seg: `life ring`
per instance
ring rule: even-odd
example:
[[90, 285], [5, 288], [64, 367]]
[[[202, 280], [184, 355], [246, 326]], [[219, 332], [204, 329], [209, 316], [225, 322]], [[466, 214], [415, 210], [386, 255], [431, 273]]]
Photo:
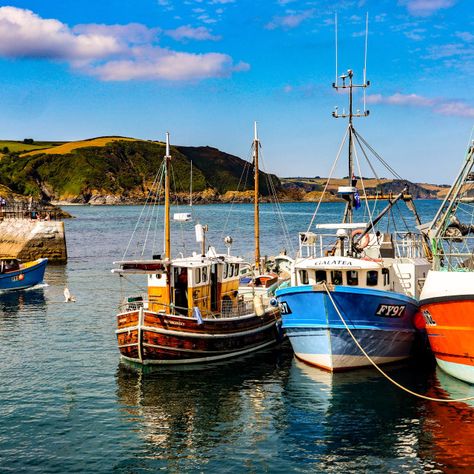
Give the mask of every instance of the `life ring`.
[[[369, 234], [365, 234], [363, 238], [357, 243], [357, 248], [362, 249], [366, 248], [369, 243], [370, 239], [370, 238]], [[352, 240], [353, 241], [356, 236], [364, 233], [364, 230], [360, 229], [356, 229], [352, 232], [351, 236]]]

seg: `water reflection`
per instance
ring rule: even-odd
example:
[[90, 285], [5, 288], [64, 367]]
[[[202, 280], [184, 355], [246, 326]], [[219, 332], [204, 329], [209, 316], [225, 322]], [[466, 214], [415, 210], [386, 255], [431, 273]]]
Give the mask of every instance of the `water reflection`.
[[44, 291], [44, 287], [39, 287], [23, 290], [12, 291], [0, 293], [0, 315], [6, 318], [17, 315], [22, 312], [27, 312], [27, 314], [36, 313], [39, 315], [43, 315], [46, 307], [46, 303]]
[[[146, 458], [164, 461], [170, 469], [191, 469], [206, 463], [219, 462], [220, 456], [216, 456], [216, 452], [229, 450], [236, 451], [247, 443], [250, 450], [257, 443], [266, 441], [267, 437], [274, 436], [277, 430], [273, 423], [273, 414], [281, 409], [283, 387], [291, 355], [288, 347], [283, 353], [273, 350], [263, 352], [231, 362], [190, 368], [132, 368], [127, 364], [120, 363], [116, 374], [118, 399], [129, 422], [137, 425], [140, 435], [146, 443]], [[232, 460], [232, 455], [226, 459], [226, 466], [242, 463], [242, 459], [238, 457]]]
[[[416, 419], [416, 403], [372, 369], [363, 369], [350, 372], [333, 374], [314, 368], [294, 359], [291, 367], [288, 388], [290, 402], [287, 412], [288, 425], [286, 436], [299, 444], [302, 451], [300, 455], [309, 463], [314, 463], [310, 468], [327, 470], [344, 471], [351, 469], [373, 469], [387, 464], [395, 466], [399, 469], [408, 467], [412, 469], [417, 468], [416, 454], [414, 445], [419, 435], [419, 428]], [[407, 368], [390, 368], [391, 375], [407, 384], [414, 383]]]
[[[473, 472], [474, 460], [474, 401], [451, 403], [427, 402], [424, 409], [423, 436], [420, 442], [420, 456], [430, 461], [435, 465], [454, 472]], [[429, 396], [436, 398], [451, 398], [456, 399], [474, 396], [474, 386], [465, 383], [453, 378], [437, 368], [436, 375], [428, 392]]]

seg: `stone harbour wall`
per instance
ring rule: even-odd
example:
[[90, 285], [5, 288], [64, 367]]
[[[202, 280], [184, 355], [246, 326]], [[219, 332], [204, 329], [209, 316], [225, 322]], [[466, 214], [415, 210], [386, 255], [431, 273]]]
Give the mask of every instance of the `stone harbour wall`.
[[64, 222], [60, 221], [47, 221], [28, 219], [4, 219], [0, 224], [0, 256], [6, 256], [18, 258], [25, 262], [39, 258], [48, 258], [50, 263], [63, 264], [67, 262], [67, 253]]

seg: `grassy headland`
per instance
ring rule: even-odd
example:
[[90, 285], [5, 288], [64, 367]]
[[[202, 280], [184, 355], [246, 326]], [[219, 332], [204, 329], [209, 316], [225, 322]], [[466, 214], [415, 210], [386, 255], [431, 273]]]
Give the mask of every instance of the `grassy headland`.
[[[12, 192], [50, 202], [104, 204], [124, 204], [141, 202], [146, 198], [165, 152], [164, 143], [117, 136], [109, 136], [70, 142], [34, 142], [30, 139], [18, 142], [8, 140], [0, 141], [0, 185], [7, 186]], [[193, 202], [228, 202], [233, 201], [248, 202], [252, 200], [253, 172], [251, 164], [237, 157], [208, 146], [203, 147], [171, 146], [172, 162], [172, 182], [176, 198], [185, 202], [189, 197], [191, 162], [193, 169]], [[269, 200], [270, 194], [270, 179], [281, 201], [318, 201], [326, 183], [326, 178], [280, 178], [260, 172], [261, 194], [263, 200]], [[399, 192], [407, 182], [387, 179], [377, 180], [367, 178], [364, 182], [367, 194]], [[447, 186], [409, 183], [411, 195], [416, 198], [442, 198], [447, 191]], [[346, 184], [347, 180], [337, 179], [330, 182], [325, 201], [338, 201], [337, 186]]]

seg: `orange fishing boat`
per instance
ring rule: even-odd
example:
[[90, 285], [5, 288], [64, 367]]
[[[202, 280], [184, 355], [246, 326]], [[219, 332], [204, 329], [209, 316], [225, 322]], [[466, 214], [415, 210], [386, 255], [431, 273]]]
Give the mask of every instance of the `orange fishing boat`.
[[[433, 267], [428, 274], [420, 297], [421, 309], [431, 347], [440, 368], [449, 374], [463, 381], [474, 384], [474, 237], [469, 234], [474, 234], [474, 209], [472, 205], [472, 196], [474, 192], [474, 175], [472, 171], [474, 160], [474, 146], [471, 146], [459, 174], [427, 231], [432, 244], [433, 258]], [[470, 224], [461, 224], [460, 217], [469, 216]]]

